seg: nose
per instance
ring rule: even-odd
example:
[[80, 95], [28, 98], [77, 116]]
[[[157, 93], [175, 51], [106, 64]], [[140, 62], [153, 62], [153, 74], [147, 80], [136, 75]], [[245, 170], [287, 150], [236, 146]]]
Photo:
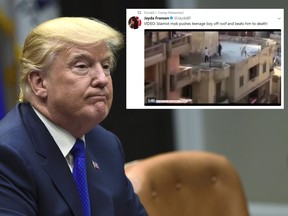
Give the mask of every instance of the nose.
[[109, 79], [108, 78], [110, 75], [110, 70], [109, 72], [103, 69], [102, 65], [99, 63], [98, 62], [92, 70], [91, 77], [92, 77], [91, 84], [92, 87], [96, 87], [103, 88], [109, 83]]

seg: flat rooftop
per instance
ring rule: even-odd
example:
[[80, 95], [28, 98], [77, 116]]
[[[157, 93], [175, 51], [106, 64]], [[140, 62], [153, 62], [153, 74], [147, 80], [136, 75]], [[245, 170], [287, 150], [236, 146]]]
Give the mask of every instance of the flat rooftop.
[[[236, 64], [256, 54], [261, 51], [261, 45], [254, 43], [256, 44], [248, 43], [241, 43], [233, 41], [221, 41], [222, 48], [221, 55], [216, 54], [211, 56], [211, 61], [222, 62], [224, 62], [230, 64]], [[181, 64], [193, 65], [196, 66], [200, 65], [204, 63], [204, 49], [202, 54], [198, 53], [191, 53], [187, 56], [181, 58]], [[246, 50], [246, 56], [245, 53], [245, 48]]]
[[[233, 64], [238, 63], [242, 61], [247, 58], [248, 58], [256, 54], [261, 51], [261, 45], [244, 43], [239, 43], [226, 41], [222, 41], [221, 43], [222, 45], [222, 49], [221, 56], [215, 55], [217, 56], [212, 56], [212, 61], [222, 61], [224, 62]], [[245, 53], [245, 48], [246, 50], [246, 56]]]

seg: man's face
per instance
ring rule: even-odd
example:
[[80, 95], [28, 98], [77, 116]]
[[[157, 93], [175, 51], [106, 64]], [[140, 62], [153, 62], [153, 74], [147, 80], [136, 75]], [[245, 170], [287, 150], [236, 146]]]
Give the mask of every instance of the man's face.
[[68, 124], [79, 124], [79, 127], [84, 124], [94, 126], [101, 122], [107, 116], [111, 106], [113, 97], [113, 93], [112, 80], [110, 74], [110, 56], [107, 47], [103, 45], [100, 45], [96, 47], [81, 47], [79, 46], [70, 48], [67, 52], [60, 53], [54, 60], [48, 74], [44, 79], [44, 85], [46, 85], [47, 91], [46, 106], [51, 119], [64, 128], [71, 126], [73, 126]]

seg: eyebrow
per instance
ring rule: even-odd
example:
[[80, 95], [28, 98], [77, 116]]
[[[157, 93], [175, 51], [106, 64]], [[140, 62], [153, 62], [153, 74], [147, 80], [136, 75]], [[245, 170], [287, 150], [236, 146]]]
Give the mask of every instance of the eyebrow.
[[75, 61], [81, 60], [85, 60], [89, 62], [89, 63], [95, 61], [93, 57], [90, 53], [86, 52], [74, 52], [69, 54], [66, 60], [66, 63], [69, 65], [75, 63]]
[[[90, 53], [86, 51], [82, 51], [80, 52], [73, 52], [69, 54], [66, 60], [66, 62], [69, 66], [77, 61], [82, 60], [88, 61], [86, 62], [91, 63], [95, 62], [95, 57]], [[110, 53], [106, 53], [106, 54], [100, 56], [100, 59], [99, 59], [101, 62], [106, 61], [111, 61], [111, 55]]]

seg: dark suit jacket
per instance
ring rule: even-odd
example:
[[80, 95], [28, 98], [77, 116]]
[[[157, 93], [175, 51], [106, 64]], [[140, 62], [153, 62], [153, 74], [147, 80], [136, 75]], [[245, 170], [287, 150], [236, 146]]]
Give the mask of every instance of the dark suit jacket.
[[[7, 115], [0, 123], [0, 215], [53, 216], [81, 216], [81, 203], [73, 177], [65, 159], [59, 149], [54, 140], [44, 125], [38, 117], [30, 105], [26, 103], [20, 103], [12, 110]], [[87, 170], [92, 216], [139, 216], [147, 215], [137, 196], [135, 194], [131, 184], [125, 175], [123, 167], [124, 162], [121, 144], [115, 135], [98, 125], [85, 136], [87, 153]], [[93, 165], [92, 160], [98, 164], [99, 169]]]

